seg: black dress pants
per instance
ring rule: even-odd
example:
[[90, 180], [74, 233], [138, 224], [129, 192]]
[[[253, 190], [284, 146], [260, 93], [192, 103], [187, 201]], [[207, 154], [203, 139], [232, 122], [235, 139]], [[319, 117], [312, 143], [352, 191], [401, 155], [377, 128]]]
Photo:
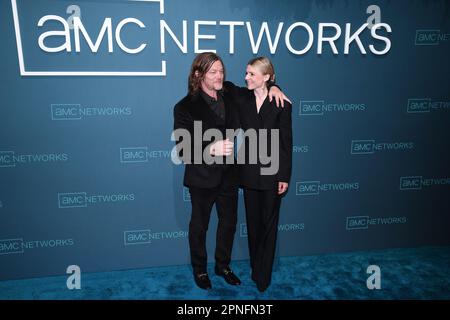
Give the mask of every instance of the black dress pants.
[[218, 224], [216, 234], [215, 263], [216, 267], [221, 269], [229, 266], [231, 259], [231, 253], [236, 229], [237, 219], [237, 205], [238, 193], [237, 186], [226, 186], [222, 184], [215, 188], [205, 188], [189, 187], [191, 197], [192, 213], [189, 228], [189, 241], [191, 260], [194, 273], [205, 273], [207, 270], [207, 261], [206, 236], [209, 224], [212, 207], [215, 203], [218, 216]]
[[264, 290], [270, 285], [276, 245], [281, 198], [277, 189], [265, 190], [260, 190], [244, 188], [244, 197], [246, 212], [247, 230], [250, 260], [252, 271], [252, 278], [256, 283], [259, 290]]

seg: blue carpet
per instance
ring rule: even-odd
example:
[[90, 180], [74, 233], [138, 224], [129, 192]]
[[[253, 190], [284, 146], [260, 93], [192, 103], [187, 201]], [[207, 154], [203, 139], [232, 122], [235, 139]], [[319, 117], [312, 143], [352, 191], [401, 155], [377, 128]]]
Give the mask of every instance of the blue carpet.
[[[0, 281], [0, 300], [17, 299], [54, 299], [58, 300], [77, 299], [165, 299], [169, 300], [184, 299], [268, 300], [297, 299], [331, 300], [348, 299], [450, 299], [450, 247], [421, 247], [319, 255], [313, 256], [283, 257], [276, 260], [271, 286], [263, 293], [259, 293], [250, 277], [248, 261], [233, 261], [232, 266], [243, 282], [241, 286], [235, 287], [226, 284], [224, 280], [213, 273], [213, 264], [207, 265], [214, 288], [208, 292], [198, 289], [193, 282], [190, 266], [156, 267], [145, 269], [95, 273], [81, 273], [81, 290], [68, 290], [66, 286], [67, 275], [33, 279]], [[381, 289], [368, 290], [365, 282], [369, 276], [365, 271], [369, 265], [378, 265], [381, 269]]]

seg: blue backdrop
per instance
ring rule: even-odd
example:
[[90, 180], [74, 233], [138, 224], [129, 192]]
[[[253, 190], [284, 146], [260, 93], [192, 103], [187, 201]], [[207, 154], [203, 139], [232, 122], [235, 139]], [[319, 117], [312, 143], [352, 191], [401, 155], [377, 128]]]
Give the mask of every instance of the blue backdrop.
[[[327, 0], [305, 1], [207, 0], [126, 1], [0, 0], [1, 49], [0, 54], [0, 279], [7, 279], [64, 274], [68, 265], [78, 265], [83, 272], [114, 270], [189, 263], [187, 233], [190, 214], [189, 194], [182, 185], [183, 167], [171, 161], [174, 104], [187, 93], [187, 78], [191, 61], [200, 50], [215, 50], [224, 60], [228, 79], [243, 87], [246, 62], [257, 55], [270, 56], [275, 66], [278, 84], [293, 102], [293, 173], [289, 191], [282, 204], [277, 248], [279, 256], [302, 255], [395, 247], [450, 244], [450, 171], [449, 131], [450, 109], [450, 5], [448, 1], [339, 1]], [[243, 202], [241, 193], [233, 259], [248, 259], [248, 254]], [[214, 214], [208, 236], [208, 250], [212, 259], [217, 221]], [[336, 38], [334, 42], [320, 41], [321, 37]], [[378, 23], [389, 25], [373, 30]]]

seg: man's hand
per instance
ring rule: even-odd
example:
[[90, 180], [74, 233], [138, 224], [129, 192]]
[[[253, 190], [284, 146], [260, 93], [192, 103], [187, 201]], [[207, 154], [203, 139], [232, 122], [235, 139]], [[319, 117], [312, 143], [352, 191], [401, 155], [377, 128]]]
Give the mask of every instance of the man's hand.
[[288, 183], [284, 182], [279, 182], [278, 185], [278, 194], [283, 194], [288, 188]]
[[211, 145], [210, 150], [210, 154], [214, 156], [228, 156], [232, 154], [233, 152], [234, 143], [232, 142], [228, 139], [224, 140], [220, 140]]
[[292, 105], [292, 103], [277, 86], [272, 86], [269, 91], [269, 100], [271, 103], [274, 97], [275, 99], [277, 108], [281, 104], [282, 107], [284, 107], [284, 100], [286, 100], [290, 102]]

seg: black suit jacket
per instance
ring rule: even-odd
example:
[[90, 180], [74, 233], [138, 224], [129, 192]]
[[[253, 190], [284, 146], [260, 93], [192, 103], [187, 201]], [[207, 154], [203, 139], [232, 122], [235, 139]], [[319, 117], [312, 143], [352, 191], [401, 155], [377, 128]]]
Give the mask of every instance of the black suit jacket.
[[[242, 130], [255, 129], [267, 129], [268, 134], [267, 139], [267, 151], [270, 156], [271, 144], [271, 140], [270, 129], [279, 129], [279, 137], [278, 141], [279, 147], [279, 168], [277, 173], [272, 175], [261, 175], [261, 167], [270, 167], [270, 164], [264, 165], [260, 162], [260, 158], [257, 155], [257, 164], [249, 164], [249, 148], [248, 141], [244, 144], [245, 148], [245, 164], [239, 164], [240, 185], [248, 188], [264, 190], [278, 188], [278, 182], [285, 182], [289, 183], [292, 169], [292, 123], [291, 119], [292, 107], [289, 102], [284, 101], [284, 108], [280, 107], [276, 107], [275, 100], [270, 101], [267, 96], [258, 114], [256, 107], [256, 98], [253, 91], [247, 91], [247, 93], [241, 95], [237, 100], [239, 104], [239, 117]], [[259, 135], [257, 135], [258, 146], [259, 144]], [[244, 151], [242, 148], [239, 152]]]
[[[181, 150], [177, 148], [179, 158], [185, 161], [184, 185], [188, 187], [210, 188], [215, 187], [222, 183], [228, 186], [238, 185], [238, 169], [236, 165], [231, 164], [227, 165], [225, 157], [222, 158], [223, 164], [207, 164], [202, 158], [202, 163], [198, 164], [194, 164], [194, 121], [202, 121], [202, 129], [201, 136], [203, 137], [204, 132], [209, 129], [215, 128], [221, 130], [225, 140], [225, 129], [231, 129], [236, 130], [239, 125], [238, 113], [235, 98], [241, 93], [241, 89], [228, 82], [224, 82], [223, 97], [225, 108], [225, 125], [219, 123], [224, 123], [207, 104], [200, 93], [185, 96], [182, 100], [177, 103], [174, 108], [174, 129], [185, 129], [189, 131], [192, 137], [191, 150], [191, 156], [189, 159], [185, 158]], [[202, 152], [216, 141], [195, 141], [202, 144]], [[175, 130], [175, 140], [178, 142], [182, 140]], [[186, 164], [186, 159], [191, 162]]]

